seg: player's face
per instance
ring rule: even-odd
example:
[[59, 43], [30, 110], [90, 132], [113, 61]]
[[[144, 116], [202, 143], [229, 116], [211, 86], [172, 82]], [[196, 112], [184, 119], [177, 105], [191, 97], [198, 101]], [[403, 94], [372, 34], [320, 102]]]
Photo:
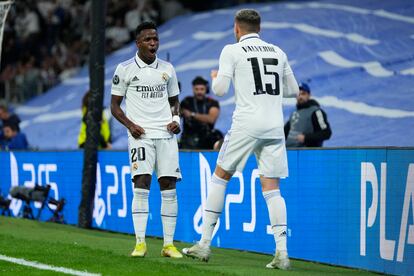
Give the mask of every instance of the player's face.
[[194, 95], [197, 100], [201, 100], [205, 97], [207, 89], [205, 85], [201, 84], [196, 84], [198, 85], [194, 85], [193, 88]]
[[140, 34], [137, 38], [136, 44], [139, 50], [139, 55], [143, 58], [151, 61], [155, 59], [157, 50], [158, 50], [159, 44], [159, 40], [157, 32], [155, 29], [144, 29], [146, 30], [142, 30]]
[[308, 92], [301, 90], [300, 90], [298, 95], [297, 98], [297, 103], [299, 104], [303, 104], [307, 102], [310, 98], [310, 94]]

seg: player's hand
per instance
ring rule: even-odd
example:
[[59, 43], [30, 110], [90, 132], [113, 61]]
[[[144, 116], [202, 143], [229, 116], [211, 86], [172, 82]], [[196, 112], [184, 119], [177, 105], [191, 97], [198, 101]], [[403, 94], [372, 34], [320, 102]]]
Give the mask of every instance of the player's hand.
[[141, 127], [135, 124], [131, 124], [128, 128], [128, 129], [133, 137], [137, 139], [142, 135], [145, 134], [145, 130]]
[[217, 78], [218, 71], [216, 70], [211, 70], [211, 71], [210, 75], [212, 80], [216, 78]]
[[171, 133], [177, 134], [179, 133], [181, 129], [180, 130], [180, 126], [177, 122], [173, 121], [174, 122], [169, 123], [167, 126], [168, 131], [173, 132]]
[[305, 135], [301, 134], [298, 134], [296, 138], [298, 142], [303, 143], [305, 142]]

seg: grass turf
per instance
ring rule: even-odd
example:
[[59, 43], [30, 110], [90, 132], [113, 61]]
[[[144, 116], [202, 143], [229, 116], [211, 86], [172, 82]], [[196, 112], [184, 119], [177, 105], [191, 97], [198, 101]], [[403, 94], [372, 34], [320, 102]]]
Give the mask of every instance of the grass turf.
[[[292, 269], [288, 271], [273, 270], [264, 268], [265, 264], [272, 260], [272, 256], [232, 250], [213, 248], [209, 263], [200, 262], [189, 258], [177, 259], [164, 258], [159, 255], [162, 247], [162, 240], [147, 238], [147, 244], [148, 252], [146, 258], [136, 258], [128, 257], [134, 246], [134, 237], [130, 235], [119, 234], [93, 230], [86, 230], [71, 226], [40, 222], [14, 218], [0, 217], [0, 254], [16, 258], [23, 258], [29, 261], [35, 261], [45, 264], [106, 275], [130, 275], [134, 274], [145, 275], [258, 275], [319, 275], [323, 274], [338, 275], [350, 274], [355, 275], [368, 275], [373, 273], [295, 260], [291, 261]], [[41, 270], [11, 263], [0, 260], [0, 274], [9, 275], [56, 275], [56, 272]], [[179, 249], [189, 245], [185, 243], [175, 243]]]

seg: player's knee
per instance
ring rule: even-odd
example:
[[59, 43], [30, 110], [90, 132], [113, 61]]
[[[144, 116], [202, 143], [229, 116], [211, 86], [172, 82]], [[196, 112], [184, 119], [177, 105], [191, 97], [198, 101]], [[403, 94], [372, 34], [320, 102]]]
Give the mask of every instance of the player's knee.
[[279, 188], [280, 179], [278, 178], [267, 178], [269, 177], [260, 176], [260, 180], [262, 188], [262, 191], [278, 190]]
[[148, 190], [150, 189], [151, 181], [151, 175], [147, 174], [143, 175], [138, 175], [134, 177], [134, 188], [146, 189]]
[[161, 191], [165, 190], [169, 190], [177, 188], [176, 187], [176, 178], [174, 177], [163, 177], [159, 178], [160, 189]]
[[216, 176], [227, 181], [230, 180], [233, 174], [233, 173], [228, 172], [224, 170], [224, 169], [217, 165], [214, 173]]

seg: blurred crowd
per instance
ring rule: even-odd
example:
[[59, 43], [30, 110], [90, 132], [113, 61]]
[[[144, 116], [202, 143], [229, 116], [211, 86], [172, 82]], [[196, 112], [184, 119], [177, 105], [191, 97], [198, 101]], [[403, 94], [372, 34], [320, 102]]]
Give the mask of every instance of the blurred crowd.
[[[29, 0], [16, 2], [9, 11], [5, 26], [1, 58], [0, 77], [0, 97], [9, 102], [20, 103], [42, 93], [51, 87], [75, 74], [89, 59], [89, 44], [91, 39], [90, 20], [90, 14], [91, 0]], [[144, 0], [126, 1], [108, 0], [106, 16], [106, 54], [116, 50], [134, 39], [133, 30], [141, 21], [150, 20], [159, 24], [186, 11], [180, 3], [175, 0]]]
[[[39, 95], [60, 82], [76, 74], [81, 67], [88, 62], [91, 36], [90, 21], [91, 0], [27, 0], [23, 1], [15, 1], [10, 10], [5, 23], [1, 57], [0, 74], [0, 98], [8, 102], [19, 104], [35, 96]], [[251, 2], [265, 2], [267, 1], [241, 0], [220, 0], [202, 1], [180, 0], [133, 0], [129, 1], [111, 0], [106, 0], [107, 5], [106, 14], [106, 54], [114, 51], [134, 39], [133, 31], [140, 22], [149, 20], [160, 24], [176, 16], [191, 11], [200, 11], [231, 6]]]

